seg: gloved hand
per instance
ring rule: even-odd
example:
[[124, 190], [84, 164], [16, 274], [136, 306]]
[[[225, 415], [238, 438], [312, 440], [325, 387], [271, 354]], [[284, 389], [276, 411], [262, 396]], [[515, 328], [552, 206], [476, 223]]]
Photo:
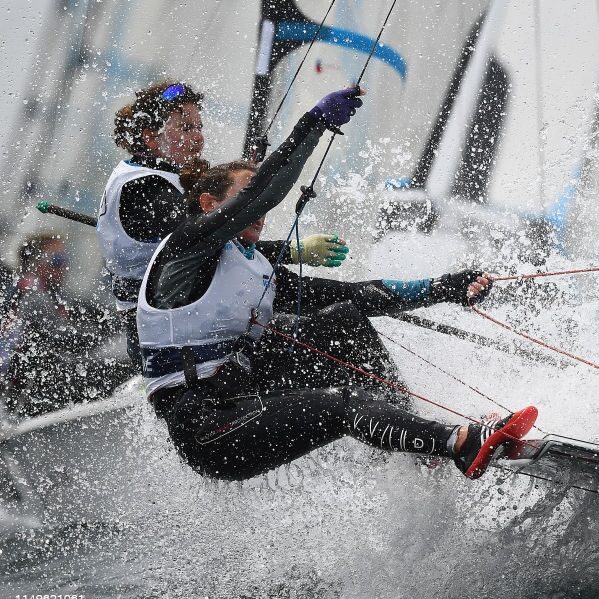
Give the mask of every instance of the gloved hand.
[[[302, 262], [312, 266], [338, 267], [344, 261], [349, 250], [344, 240], [339, 239], [337, 235], [325, 234], [315, 234], [300, 240]], [[299, 256], [296, 242], [292, 241], [290, 246], [291, 258], [294, 264], [299, 264]]]
[[431, 281], [431, 298], [439, 302], [443, 301], [456, 303], [464, 306], [481, 301], [487, 296], [492, 286], [490, 275], [481, 271], [466, 270], [452, 274], [446, 274]]
[[323, 121], [327, 127], [337, 127], [349, 122], [351, 117], [355, 114], [357, 108], [361, 107], [363, 103], [358, 96], [364, 93], [359, 87], [352, 87], [331, 93], [321, 99], [315, 107], [310, 110], [310, 113], [318, 119]]

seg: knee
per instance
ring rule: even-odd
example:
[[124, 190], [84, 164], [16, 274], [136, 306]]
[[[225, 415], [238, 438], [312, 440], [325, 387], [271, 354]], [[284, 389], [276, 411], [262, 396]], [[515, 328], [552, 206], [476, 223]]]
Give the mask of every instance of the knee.
[[367, 403], [376, 402], [376, 398], [372, 392], [360, 386], [343, 386], [341, 387], [335, 387], [330, 389], [329, 392], [336, 396], [345, 406], [358, 405], [363, 405]]

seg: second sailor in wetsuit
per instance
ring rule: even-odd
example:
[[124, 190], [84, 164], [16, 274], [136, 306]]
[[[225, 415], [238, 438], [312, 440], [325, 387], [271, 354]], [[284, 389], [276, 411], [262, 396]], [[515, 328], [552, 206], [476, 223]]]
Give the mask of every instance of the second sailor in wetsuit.
[[[285, 346], [276, 346], [264, 331], [281, 306], [288, 307], [296, 302], [297, 279], [284, 269], [278, 270], [273, 284], [267, 285], [274, 266], [255, 248], [264, 222], [264, 214], [282, 201], [292, 187], [326, 127], [346, 123], [361, 103], [354, 90], [342, 90], [326, 97], [299, 121], [290, 136], [265, 162], [256, 173], [249, 164], [235, 163], [210, 170], [197, 182], [194, 211], [155, 252], [140, 291], [137, 318], [147, 396], [168, 426], [170, 436], [183, 459], [199, 472], [218, 478], [240, 480], [265, 472], [346, 435], [386, 451], [404, 451], [453, 458], [460, 470], [473, 479], [483, 474], [496, 448], [509, 437], [525, 435], [537, 414], [532, 406], [486, 426], [446, 424], [423, 419], [377, 398], [376, 394], [353, 381], [342, 382], [336, 373], [324, 374], [318, 382], [311, 379], [313, 359], [299, 357], [295, 367], [285, 368], [272, 364], [284, 359]], [[302, 304], [325, 322], [328, 309], [333, 314], [342, 306], [363, 316], [391, 315], [403, 310], [444, 301], [466, 302], [466, 296], [482, 297], [490, 282], [477, 271], [418, 281], [370, 281], [346, 283], [324, 279], [304, 279]], [[354, 332], [348, 327], [344, 345], [354, 339]], [[337, 343], [323, 331], [324, 346]]]

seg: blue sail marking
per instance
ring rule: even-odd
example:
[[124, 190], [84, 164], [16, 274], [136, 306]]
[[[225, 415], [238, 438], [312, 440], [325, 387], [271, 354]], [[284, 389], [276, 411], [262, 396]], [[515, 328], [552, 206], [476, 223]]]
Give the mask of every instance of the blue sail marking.
[[546, 221], [554, 228], [557, 238], [557, 250], [564, 255], [567, 254], [565, 245], [567, 228], [570, 218], [571, 207], [578, 191], [582, 170], [582, 165], [578, 164], [574, 168], [568, 184], [566, 185], [557, 201], [550, 206], [547, 210], [545, 216]]
[[[318, 41], [351, 49], [366, 54], [370, 52], [374, 39], [352, 31], [328, 26], [323, 26], [318, 36]], [[282, 21], [277, 24], [275, 34], [275, 40], [282, 41], [291, 41], [308, 42], [312, 40], [318, 28], [316, 24], [297, 21]], [[375, 49], [373, 56], [392, 67], [404, 79], [407, 73], [407, 66], [403, 57], [391, 47], [378, 42]]]

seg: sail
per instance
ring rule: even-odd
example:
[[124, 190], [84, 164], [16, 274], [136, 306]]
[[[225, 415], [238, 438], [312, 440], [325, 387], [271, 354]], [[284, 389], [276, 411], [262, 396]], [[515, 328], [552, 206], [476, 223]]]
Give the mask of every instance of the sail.
[[[312, 230], [317, 219], [319, 226], [337, 226], [349, 237], [374, 228], [377, 212], [381, 204], [382, 182], [396, 174], [413, 171], [426, 147], [430, 128], [462, 50], [462, 45], [474, 23], [480, 20], [488, 2], [473, 3], [447, 2], [441, 6], [396, 4], [361, 84], [368, 92], [364, 99], [365, 107], [348, 126], [344, 127], [345, 137], [337, 139], [323, 171], [323, 179], [316, 190], [322, 189], [328, 196], [321, 202], [318, 198], [307, 207], [305, 228]], [[271, 144], [276, 145], [287, 132], [290, 125], [321, 97], [332, 90], [351, 85], [357, 79], [391, 4], [338, 1], [329, 15], [295, 81], [290, 96], [282, 106], [269, 134]], [[259, 129], [263, 131], [270, 125], [273, 114], [303, 59], [325, 13], [313, 2], [277, 3], [277, 18], [269, 31], [272, 39], [269, 78], [271, 82], [269, 113], [262, 118]], [[320, 161], [321, 154], [316, 154], [306, 168], [306, 184]], [[303, 34], [304, 45], [300, 48], [284, 45], [290, 37], [296, 41]], [[283, 206], [276, 212], [289, 222], [290, 208]], [[248, 139], [255, 134], [257, 118], [248, 123]], [[288, 18], [281, 9], [285, 4], [290, 9]], [[256, 70], [264, 69], [264, 63], [258, 59]], [[263, 95], [254, 93], [254, 106]], [[265, 75], [256, 75], [256, 81], [264, 80]], [[274, 235], [285, 233], [279, 226]], [[354, 216], [356, 210], [360, 211], [359, 221]], [[273, 16], [263, 9], [263, 17]], [[302, 27], [296, 26], [301, 18]]]
[[[566, 19], [560, 7], [524, 3], [450, 1], [442, 3], [397, 3], [362, 82], [368, 93], [362, 110], [336, 141], [315, 189], [325, 195], [306, 210], [305, 229], [332, 225], [349, 237], [375, 233], [380, 210], [398, 202], [399, 194], [384, 190], [384, 181], [410, 182], [410, 206], [423, 205], [428, 216], [443, 212], [455, 220], [464, 210], [477, 221], [518, 228], [522, 218], [544, 219], [553, 209], [581, 163], [580, 130], [590, 121], [592, 88], [596, 75], [597, 32], [596, 5], [589, 0], [579, 0]], [[329, 4], [311, 0], [272, 2], [232, 0], [197, 3], [175, 8], [168, 0], [144, 1], [63, 2], [40, 2], [39, 26], [29, 67], [20, 67], [17, 108], [11, 113], [10, 146], [1, 163], [6, 197], [0, 208], [5, 255], [28, 230], [48, 226], [67, 232], [79, 258], [72, 266], [72, 283], [87, 291], [94, 290], [101, 265], [92, 231], [49, 217], [26, 216], [27, 210], [43, 199], [93, 214], [108, 174], [123, 154], [110, 139], [115, 111], [132, 98], [135, 89], [167, 77], [185, 79], [205, 92], [206, 157], [215, 163], [239, 157], [251, 135], [262, 133], [282, 98]], [[273, 147], [284, 138], [297, 118], [323, 95], [356, 80], [391, 3], [337, 0], [268, 135]], [[459, 93], [478, 59], [485, 66], [470, 77], [477, 94]], [[306, 169], [305, 185], [321, 157], [317, 153]], [[283, 226], [271, 226], [267, 235], [274, 237], [286, 233]], [[295, 201], [281, 208], [287, 223]], [[574, 54], [578, 68], [572, 69], [566, 49]], [[265, 100], [259, 109], [251, 100], [259, 95]], [[14, 217], [25, 221], [15, 230]], [[484, 40], [488, 49], [477, 53]]]
[[[427, 143], [411, 176], [401, 172], [388, 183], [399, 192], [387, 195], [381, 211], [379, 231], [415, 227], [428, 231], [437, 226], [465, 239], [471, 254], [488, 261], [497, 256], [500, 245], [503, 259], [542, 264], [556, 239], [562, 244], [565, 231], [577, 229], [569, 198], [579, 183], [583, 155], [588, 151], [577, 141], [584, 123], [589, 123], [596, 67], [592, 63], [597, 43], [596, 6], [590, 2], [579, 2], [575, 15], [565, 20], [560, 10], [535, 4], [496, 2], [490, 4], [483, 18], [473, 26], [428, 136]], [[571, 78], [569, 61], [563, 59], [566, 44], [581, 66]]]
[[555, 230], [559, 249], [566, 255], [575, 259], [593, 263], [599, 258], [599, 243], [597, 239], [597, 231], [599, 227], [599, 205], [597, 201], [599, 190], [599, 87], [596, 87], [596, 92], [592, 100], [593, 107], [586, 134], [581, 137], [581, 144], [571, 168], [570, 176], [566, 181], [559, 197], [547, 210], [547, 218]]

